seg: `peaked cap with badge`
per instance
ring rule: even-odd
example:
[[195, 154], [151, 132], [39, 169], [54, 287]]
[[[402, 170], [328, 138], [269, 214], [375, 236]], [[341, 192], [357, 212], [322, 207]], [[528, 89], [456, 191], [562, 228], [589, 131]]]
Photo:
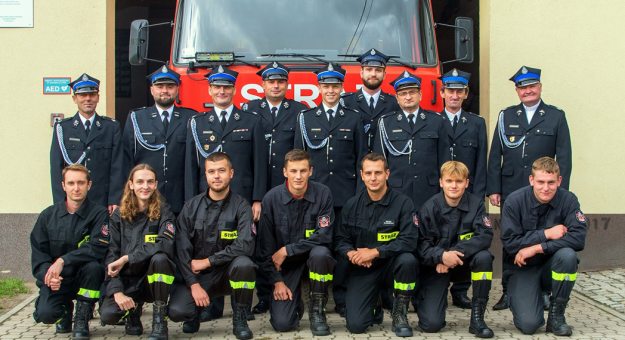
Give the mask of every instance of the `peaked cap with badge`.
[[441, 80], [445, 88], [455, 89], [464, 88], [468, 88], [468, 85], [471, 75], [470, 73], [461, 71], [455, 68], [450, 71], [444, 74], [437, 79], [441, 79]]
[[390, 85], [393, 86], [396, 92], [404, 89], [413, 88], [421, 88], [421, 78], [405, 70], [400, 76], [391, 82]]
[[164, 84], [168, 83], [180, 85], [180, 74], [179, 74], [165, 65], [164, 65], [158, 69], [151, 74], [145, 77], [150, 81], [151, 85]]
[[540, 83], [541, 70], [539, 69], [523, 66], [509, 79], [514, 82], [516, 87], [521, 87], [530, 85]]
[[320, 84], [340, 83], [344, 82], [346, 71], [339, 65], [335, 63], [329, 63], [325, 66], [313, 72], [317, 75], [317, 79]]
[[238, 76], [238, 72], [225, 68], [221, 64], [217, 68], [213, 68], [210, 73], [206, 74], [207, 79], [210, 85], [225, 86], [235, 86], [236, 80]]
[[356, 59], [356, 61], [360, 62], [362, 67], [367, 66], [380, 67], [385, 68], [390, 58], [374, 48], [372, 48]]
[[100, 81], [97, 79], [92, 77], [85, 73], [69, 84], [75, 94], [84, 93], [99, 92], [99, 87]]
[[291, 69], [276, 61], [271, 62], [262, 69], [256, 73], [258, 75], [264, 80], [282, 79], [287, 80]]

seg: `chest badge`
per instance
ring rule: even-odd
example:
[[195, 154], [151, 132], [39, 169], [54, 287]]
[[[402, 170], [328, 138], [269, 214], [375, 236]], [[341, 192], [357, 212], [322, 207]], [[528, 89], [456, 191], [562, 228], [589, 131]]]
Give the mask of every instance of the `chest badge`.
[[509, 138], [510, 142], [515, 142], [516, 138], [515, 136], [512, 136]]
[[210, 145], [209, 144], [205, 144], [204, 146], [204, 150], [207, 151], [209, 150]]
[[216, 135], [211, 135], [209, 139], [211, 140], [209, 141], [214, 141], [216, 137], [214, 136]]

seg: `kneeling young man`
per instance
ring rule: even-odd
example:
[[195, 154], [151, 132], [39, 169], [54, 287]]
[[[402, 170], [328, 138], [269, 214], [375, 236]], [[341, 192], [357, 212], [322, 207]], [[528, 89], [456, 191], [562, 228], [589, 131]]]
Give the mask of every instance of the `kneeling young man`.
[[584, 249], [587, 229], [585, 217], [575, 194], [560, 187], [562, 180], [558, 163], [551, 157], [542, 157], [534, 162], [529, 180], [531, 185], [520, 189], [510, 194], [505, 201], [502, 214], [501, 240], [504, 247], [503, 261], [511, 266], [508, 284], [508, 292], [515, 326], [524, 334], [533, 334], [545, 324], [541, 291], [552, 291], [546, 330], [560, 336], [570, 336], [572, 332], [571, 327], [567, 325], [564, 314], [572, 290], [575, 283], [579, 259], [576, 252]]
[[367, 189], [348, 200], [342, 211], [341, 225], [337, 233], [336, 250], [339, 255], [348, 259], [350, 263], [346, 297], [346, 328], [353, 333], [362, 333], [373, 324], [381, 324], [383, 315], [381, 306], [377, 303], [380, 290], [393, 288], [395, 298], [392, 309], [392, 329], [397, 336], [406, 337], [414, 335], [407, 319], [409, 304], [414, 293], [417, 277], [417, 261], [413, 254], [418, 237], [418, 222], [412, 201], [405, 195], [389, 187], [387, 183], [390, 173], [386, 159], [380, 154], [370, 153], [361, 160], [361, 177]]
[[[328, 289], [333, 277], [333, 273], [336, 263], [329, 248], [332, 241], [334, 217], [332, 195], [329, 188], [324, 185], [308, 180], [312, 173], [311, 158], [305, 150], [296, 149], [288, 152], [285, 156], [284, 175], [287, 181], [269, 191], [262, 201], [259, 237], [261, 268], [274, 286], [270, 304], [271, 323], [276, 331], [285, 332], [297, 327], [304, 312], [304, 305], [301, 295], [301, 282], [303, 276], [308, 276], [310, 285], [310, 300], [309, 313], [310, 327], [313, 335], [322, 336], [331, 334], [326, 320], [325, 309], [328, 297]], [[308, 268], [308, 275], [304, 274]]]
[[205, 192], [192, 198], [186, 202], [178, 218], [178, 228], [174, 261], [180, 270], [184, 281], [176, 282], [172, 292], [169, 307], [169, 317], [176, 322], [184, 321], [183, 333], [196, 333], [199, 329], [202, 310], [210, 305], [210, 299], [233, 294], [233, 332], [237, 339], [251, 339], [253, 335], [247, 324], [246, 313], [252, 301], [257, 266], [249, 259], [254, 251], [256, 227], [253, 222], [252, 208], [245, 198], [230, 191], [230, 181], [234, 173], [230, 157], [224, 153], [214, 152], [205, 159], [206, 177], [208, 188]]
[[492, 268], [493, 256], [488, 250], [491, 244], [493, 236], [490, 219], [486, 213], [483, 198], [464, 191], [469, 186], [468, 169], [463, 163], [456, 161], [447, 161], [441, 168], [440, 185], [444, 191], [430, 198], [422, 207], [419, 213], [420, 220], [419, 239], [417, 250], [421, 264], [419, 279], [420, 285], [417, 301], [417, 310], [420, 328], [428, 333], [437, 332], [445, 326], [445, 311], [447, 304], [447, 290], [450, 282], [462, 282], [471, 278], [473, 285], [473, 294], [471, 316], [469, 332], [481, 338], [489, 338], [494, 336], [493, 331], [484, 323], [484, 314], [487, 304], [492, 283]]
[[174, 282], [175, 266], [172, 262], [175, 232], [175, 219], [170, 207], [162, 198], [157, 188], [158, 183], [155, 169], [147, 164], [139, 164], [132, 169], [125, 187], [120, 205], [113, 213], [110, 219], [110, 243], [105, 262], [107, 267], [106, 286], [106, 297], [100, 307], [100, 316], [102, 324], [115, 325], [123, 318], [127, 319], [125, 327], [126, 335], [143, 335], [143, 327], [140, 319], [144, 302], [153, 303], [153, 311], [152, 332], [148, 339], [153, 340], [168, 340], [167, 313], [167, 304], [170, 285]]
[[40, 290], [35, 305], [34, 320], [46, 324], [56, 324], [57, 333], [72, 333], [72, 314], [74, 307], [73, 300], [76, 300], [76, 312], [74, 316], [73, 339], [89, 339], [89, 322], [96, 302], [100, 296], [100, 287], [104, 279], [104, 270], [101, 263], [105, 256], [109, 241], [109, 216], [107, 208], [93, 203], [86, 198], [92, 183], [90, 179], [89, 170], [79, 163], [64, 168], [62, 172], [62, 186], [66, 195], [65, 199], [45, 209], [40, 215], [30, 235], [32, 258], [32, 272]]

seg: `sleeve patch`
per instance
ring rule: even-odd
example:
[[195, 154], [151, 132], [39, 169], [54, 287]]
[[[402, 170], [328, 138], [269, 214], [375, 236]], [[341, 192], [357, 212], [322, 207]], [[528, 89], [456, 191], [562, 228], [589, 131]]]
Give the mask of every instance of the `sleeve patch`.
[[166, 228], [171, 234], [175, 235], [175, 228], [173, 224], [174, 223], [168, 222], [167, 221]]
[[101, 231], [104, 236], [108, 236], [109, 234], [109, 228], [108, 223], [103, 223]]
[[330, 224], [330, 217], [326, 215], [324, 215], [319, 217], [319, 226], [322, 228], [328, 227]]
[[576, 215], [576, 219], [580, 222], [585, 223], [586, 221], [585, 215], [579, 210], [577, 210], [575, 214]]
[[254, 222], [252, 222], [251, 225], [251, 229], [254, 235], [258, 234], [257, 233], [257, 231], [256, 226]]
[[486, 227], [491, 228], [491, 221], [489, 217], [487, 216], [483, 216], [482, 218], [483, 222]]
[[418, 217], [416, 213], [414, 213], [413, 216], [413, 222], [416, 228], [417, 227], [418, 229], [419, 225], [419, 221]]

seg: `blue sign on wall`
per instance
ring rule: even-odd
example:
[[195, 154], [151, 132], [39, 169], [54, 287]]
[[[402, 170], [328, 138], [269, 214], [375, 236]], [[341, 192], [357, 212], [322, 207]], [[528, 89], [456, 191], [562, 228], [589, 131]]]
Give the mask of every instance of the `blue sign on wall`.
[[43, 94], [71, 94], [71, 89], [69, 85], [71, 81], [71, 77], [48, 77], [43, 79]]

